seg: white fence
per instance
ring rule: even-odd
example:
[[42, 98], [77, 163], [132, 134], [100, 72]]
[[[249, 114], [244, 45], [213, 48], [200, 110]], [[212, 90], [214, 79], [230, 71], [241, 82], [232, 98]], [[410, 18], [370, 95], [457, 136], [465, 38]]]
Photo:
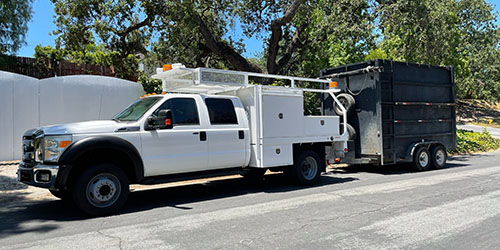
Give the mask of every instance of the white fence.
[[125, 80], [109, 77], [87, 75], [69, 76], [49, 78], [40, 80], [22, 75], [0, 71], [0, 160], [20, 160], [22, 156], [22, 134], [29, 129], [47, 125], [90, 120], [106, 119], [110, 118], [144, 93], [142, 86], [137, 83]]

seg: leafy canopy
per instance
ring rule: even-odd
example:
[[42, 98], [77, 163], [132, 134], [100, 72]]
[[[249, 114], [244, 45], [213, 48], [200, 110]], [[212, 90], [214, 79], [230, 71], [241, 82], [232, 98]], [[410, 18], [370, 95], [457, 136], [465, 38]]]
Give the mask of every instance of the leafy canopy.
[[33, 0], [0, 0], [0, 54], [7, 54], [5, 53], [13, 54], [21, 48], [25, 43], [25, 37], [28, 29], [27, 25], [32, 16], [32, 4]]

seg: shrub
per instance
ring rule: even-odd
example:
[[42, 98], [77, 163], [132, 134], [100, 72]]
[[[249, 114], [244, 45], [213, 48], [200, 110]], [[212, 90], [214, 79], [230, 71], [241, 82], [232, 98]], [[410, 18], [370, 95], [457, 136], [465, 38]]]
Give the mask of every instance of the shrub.
[[482, 152], [499, 149], [500, 147], [500, 140], [497, 139], [491, 136], [490, 133], [485, 130], [481, 133], [464, 130], [457, 130], [457, 146], [456, 150], [451, 150], [450, 153], [463, 153]]

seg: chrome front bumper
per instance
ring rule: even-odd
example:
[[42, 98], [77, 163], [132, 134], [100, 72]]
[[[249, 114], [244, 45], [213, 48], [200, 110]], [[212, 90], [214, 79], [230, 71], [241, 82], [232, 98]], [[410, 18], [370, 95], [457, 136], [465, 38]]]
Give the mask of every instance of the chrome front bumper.
[[57, 175], [59, 170], [59, 166], [55, 165], [46, 165], [38, 164], [32, 167], [25, 167], [22, 161], [18, 167], [17, 176], [17, 180], [28, 185], [44, 188], [54, 188], [56, 181]]

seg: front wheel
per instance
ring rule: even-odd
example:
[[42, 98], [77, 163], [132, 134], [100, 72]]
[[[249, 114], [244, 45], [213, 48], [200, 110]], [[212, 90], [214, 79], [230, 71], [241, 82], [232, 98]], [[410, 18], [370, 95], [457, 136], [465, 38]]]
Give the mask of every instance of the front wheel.
[[93, 165], [84, 170], [78, 178], [74, 186], [73, 197], [76, 206], [86, 213], [92, 215], [98, 216], [111, 213], [121, 208], [125, 203], [127, 199], [129, 191], [129, 185], [127, 176], [122, 169], [110, 164], [96, 164], [98, 165]]
[[316, 152], [309, 150], [307, 150], [300, 153], [294, 160], [294, 165], [288, 167], [285, 172], [291, 178], [294, 183], [301, 185], [311, 185], [315, 183], [319, 180], [321, 173], [321, 163], [320, 158]]

